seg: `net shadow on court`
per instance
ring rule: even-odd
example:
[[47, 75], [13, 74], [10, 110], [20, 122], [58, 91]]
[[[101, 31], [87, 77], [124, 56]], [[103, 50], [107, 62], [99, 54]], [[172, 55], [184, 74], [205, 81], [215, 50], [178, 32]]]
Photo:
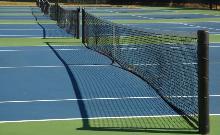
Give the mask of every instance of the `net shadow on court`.
[[64, 29], [62, 29], [58, 26], [57, 26], [56, 22], [52, 21], [48, 22], [46, 21], [50, 20], [49, 16], [45, 15], [42, 15], [42, 14], [39, 9], [37, 9], [33, 8], [32, 11], [33, 16], [34, 16], [36, 21], [41, 28], [42, 30], [42, 34], [43, 32], [42, 38], [60, 38], [64, 37], [66, 38], [70, 37], [69, 38], [73, 37], [71, 33], [67, 33]]
[[57, 46], [58, 43], [51, 43], [47, 42], [46, 44], [51, 48], [56, 55], [62, 62], [65, 66], [70, 78], [74, 92], [76, 96], [82, 119], [83, 127], [77, 130], [111, 131], [132, 132], [166, 133], [197, 133], [192, 127], [188, 125], [184, 118], [181, 117], [160, 98], [156, 92], [141, 79], [135, 75], [122, 69], [119, 65], [115, 64], [107, 57], [82, 46]]

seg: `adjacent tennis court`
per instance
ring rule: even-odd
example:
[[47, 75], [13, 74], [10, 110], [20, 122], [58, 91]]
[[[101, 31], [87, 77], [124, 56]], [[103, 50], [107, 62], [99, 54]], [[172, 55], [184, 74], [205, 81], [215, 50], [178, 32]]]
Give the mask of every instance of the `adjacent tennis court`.
[[[25, 135], [34, 134], [38, 135], [79, 134], [85, 135], [94, 134], [98, 135], [105, 134], [127, 135], [136, 134], [199, 134], [198, 132], [206, 132], [208, 124], [206, 120], [210, 119], [210, 134], [216, 134], [220, 133], [218, 126], [220, 122], [220, 81], [219, 77], [220, 59], [220, 12], [211, 10], [167, 7], [125, 6], [72, 5], [53, 3], [49, 3], [48, 7], [39, 3], [23, 6], [1, 6], [0, 11], [0, 75], [1, 84], [0, 105], [0, 134], [9, 135]], [[207, 91], [210, 102], [206, 102]], [[205, 49], [200, 46], [207, 45]]]

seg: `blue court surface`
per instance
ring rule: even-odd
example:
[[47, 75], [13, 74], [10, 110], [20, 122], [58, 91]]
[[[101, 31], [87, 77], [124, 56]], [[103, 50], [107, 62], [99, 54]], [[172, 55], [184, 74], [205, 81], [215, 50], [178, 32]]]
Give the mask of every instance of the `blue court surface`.
[[42, 38], [42, 37], [45, 33], [45, 37], [53, 38], [54, 37], [69, 37], [73, 36], [65, 32], [65, 30], [61, 29], [55, 24], [43, 24], [40, 26], [37, 24], [2, 24], [0, 26], [0, 32], [1, 30], [0, 37], [9, 38], [23, 37], [23, 38], [27, 37], [32, 38]]
[[218, 26], [220, 23], [215, 22], [211, 22], [203, 23], [197, 22], [199, 23], [154, 23], [140, 24], [134, 23], [136, 24], [126, 24], [124, 25], [132, 26], [139, 29], [147, 29], [145, 30], [154, 29], [170, 31], [177, 31], [194, 32], [198, 30], [203, 29], [208, 30], [210, 34], [220, 34], [220, 30]]
[[35, 18], [32, 16], [0, 16], [0, 20], [32, 20]]
[[[45, 46], [46, 47], [0, 47], [0, 56], [2, 60], [0, 64], [1, 81], [2, 92], [0, 96], [0, 120], [3, 121], [28, 120], [39, 119], [53, 119], [76, 118], [81, 117], [77, 102], [76, 89], [80, 90], [82, 98], [85, 100], [85, 104], [89, 117], [112, 117], [121, 116], [158, 115], [175, 115], [176, 113], [172, 111], [154, 91], [142, 80], [138, 77], [117, 67], [110, 65], [111, 61], [106, 57], [83, 47], [71, 46], [64, 47], [60, 46], [55, 47], [59, 52], [62, 57], [66, 60], [75, 78], [75, 80], [78, 86], [73, 88], [67, 72], [62, 62], [58, 59], [50, 48]], [[219, 56], [218, 49], [210, 47], [210, 114], [218, 114], [220, 110], [217, 106], [219, 105], [220, 99], [214, 95], [219, 95], [218, 71], [216, 72], [219, 68], [220, 64], [217, 64]], [[126, 108], [121, 106], [131, 106], [133, 111], [125, 112]], [[148, 111], [140, 109], [147, 105], [149, 105]], [[157, 101], [156, 108], [153, 104]], [[122, 99], [125, 97], [130, 97], [127, 99]]]
[[[147, 83], [137, 76], [119, 67], [105, 56], [86, 48], [80, 43], [75, 46], [63, 46], [59, 45], [53, 46], [49, 42], [47, 46], [26, 47], [22, 46], [18, 47], [0, 47], [0, 80], [1, 84], [0, 105], [0, 123], [6, 121], [36, 120], [53, 119], [84, 118], [80, 104], [83, 101], [85, 109], [89, 118], [100, 117], [146, 116], [174, 115], [178, 115]], [[72, 37], [67, 33], [55, 24], [36, 24], [0, 24], [0, 38], [4, 37], [13, 38], [42, 38], [47, 37], [51, 38], [62, 37]], [[220, 114], [220, 79], [220, 52], [220, 43], [210, 43], [209, 52], [210, 59], [209, 70], [210, 80], [209, 78], [210, 100], [210, 114]], [[156, 27], [161, 30], [167, 30], [186, 31], [191, 32], [203, 28], [209, 29], [211, 34], [220, 34], [219, 22], [202, 22], [198, 23], [169, 23], [123, 24], [140, 29], [144, 29], [148, 30]], [[146, 15], [122, 16], [102, 16], [100, 17], [109, 20], [120, 19], [156, 19], [176, 19], [177, 15]], [[98, 8], [95, 10], [89, 9], [94, 13], [110, 13], [114, 12], [123, 13], [128, 13], [127, 9], [108, 8], [104, 11]], [[27, 20], [35, 20], [34, 16], [23, 16], [19, 17], [13, 16], [0, 16], [0, 19]], [[218, 16], [212, 16], [192, 14], [185, 14], [177, 17], [180, 18], [212, 18]], [[134, 13], [157, 12], [154, 10], [134, 9], [130, 9], [129, 12]], [[32, 8], [19, 11], [21, 13], [32, 13]], [[42, 16], [38, 18], [47, 20], [47, 16]], [[52, 48], [58, 52], [58, 54], [52, 50]], [[172, 12], [167, 10], [163, 12]]]
[[135, 20], [136, 19], [140, 20], [153, 19], [189, 19], [204, 18], [219, 18], [220, 16], [210, 15], [194, 14], [185, 14], [179, 15], [179, 14], [163, 15], [142, 15], [144, 14], [138, 15], [139, 14], [135, 15], [131, 15], [115, 16], [101, 16], [102, 18], [107, 19], [114, 20], [118, 20], [127, 19], [127, 20], [131, 19]]

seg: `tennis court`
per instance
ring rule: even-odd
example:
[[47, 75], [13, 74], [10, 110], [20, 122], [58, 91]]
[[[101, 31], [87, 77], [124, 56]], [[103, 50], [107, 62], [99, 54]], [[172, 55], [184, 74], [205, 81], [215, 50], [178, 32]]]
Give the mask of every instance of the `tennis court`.
[[[111, 7], [85, 6], [81, 9], [80, 16], [74, 16], [79, 6], [61, 5], [66, 14], [62, 19], [54, 20], [55, 14], [44, 14], [38, 6], [1, 6], [0, 11], [0, 78], [1, 82], [0, 107], [0, 134], [9, 135], [16, 134], [21, 135], [36, 134], [40, 135], [77, 134], [87, 135], [92, 134], [114, 134], [118, 135], [145, 134], [197, 134], [198, 126], [198, 112], [197, 91], [197, 71], [196, 56], [197, 49], [194, 45], [197, 41], [195, 34], [198, 30], [204, 29], [209, 31], [209, 94], [210, 134], [220, 134], [218, 127], [220, 120], [220, 81], [219, 77], [220, 59], [220, 18], [220, 13], [214, 11], [164, 7]], [[184, 38], [175, 38], [167, 36], [149, 35], [149, 31], [162, 33], [185, 34]], [[74, 21], [68, 21], [68, 17], [81, 19], [80, 24]], [[163, 38], [170, 43], [160, 47]], [[148, 46], [153, 42], [159, 46], [155, 49]], [[178, 108], [184, 112], [181, 116]], [[177, 110], [172, 107], [175, 103]], [[160, 94], [166, 95], [162, 99]], [[115, 47], [109, 44], [118, 44]], [[166, 76], [160, 77], [163, 72]], [[99, 47], [99, 44], [107, 45]], [[182, 116], [188, 115], [187, 119]], [[132, 37], [127, 35], [133, 33]], [[109, 23], [114, 22], [115, 26]], [[81, 39], [76, 39], [77, 35]], [[176, 46], [181, 44], [183, 47]]]

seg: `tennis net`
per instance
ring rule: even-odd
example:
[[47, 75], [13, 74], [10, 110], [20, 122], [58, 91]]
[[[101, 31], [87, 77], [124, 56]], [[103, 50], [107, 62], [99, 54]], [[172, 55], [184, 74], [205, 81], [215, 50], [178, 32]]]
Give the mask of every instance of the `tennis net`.
[[48, 13], [52, 21], [53, 20], [57, 21], [57, 25], [61, 28], [65, 30], [68, 33], [73, 35], [74, 37], [79, 38], [79, 34], [80, 16], [80, 9], [78, 8], [71, 10], [65, 9], [56, 3], [50, 3], [47, 1], [43, 2], [41, 2], [40, 7], [46, 16]]
[[184, 118], [187, 124], [201, 133], [208, 132], [208, 97], [207, 90], [208, 80], [207, 82], [208, 74], [207, 68], [208, 62], [207, 63], [208, 55], [207, 57], [208, 46], [208, 33], [205, 31], [198, 31], [198, 35], [189, 33], [177, 32], [163, 32], [155, 30], [140, 30], [122, 25], [113, 23], [102, 19], [87, 12], [83, 8], [82, 15], [82, 40], [86, 47], [96, 51], [107, 56], [120, 66], [120, 67], [133, 73], [140, 77], [149, 84], [166, 103], [182, 117]]
[[57, 15], [56, 13], [57, 19], [56, 18], [57, 22], [57, 23], [59, 27], [64, 29], [65, 31], [66, 29], [66, 32], [71, 34], [75, 36], [73, 37], [79, 38], [79, 29], [80, 21], [79, 23], [80, 18], [79, 20], [80, 9], [78, 8], [74, 10], [71, 10], [65, 9], [58, 5], [57, 10]]

